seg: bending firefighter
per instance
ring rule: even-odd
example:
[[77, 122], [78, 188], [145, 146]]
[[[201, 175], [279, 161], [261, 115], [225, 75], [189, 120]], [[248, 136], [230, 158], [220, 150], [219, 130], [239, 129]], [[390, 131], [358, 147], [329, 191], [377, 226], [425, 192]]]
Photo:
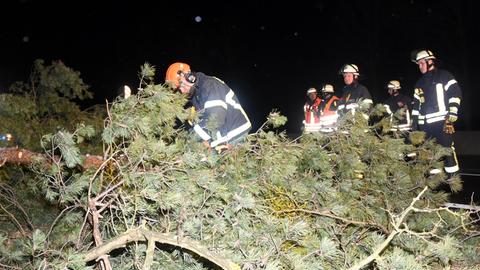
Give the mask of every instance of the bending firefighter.
[[[461, 89], [456, 80], [450, 72], [436, 68], [436, 56], [429, 50], [420, 50], [414, 54], [412, 61], [416, 63], [422, 75], [415, 85], [414, 96], [414, 104], [412, 112], [413, 123], [412, 129], [426, 132], [428, 138], [435, 138], [437, 142], [446, 147], [451, 147], [452, 151], [451, 155], [445, 159], [444, 169], [449, 176], [459, 171], [459, 166], [454, 147], [453, 134], [455, 132], [454, 125], [458, 118], [458, 113], [461, 101]], [[429, 173], [434, 174], [442, 172], [441, 168], [433, 168]]]
[[232, 89], [219, 79], [200, 72], [192, 72], [188, 64], [176, 62], [170, 65], [166, 73], [165, 81], [172, 84], [184, 94], [188, 95], [189, 98], [196, 111], [200, 113], [200, 118], [198, 123], [194, 123], [193, 128], [194, 132], [202, 139], [205, 146], [209, 148], [216, 148], [217, 150], [222, 146], [229, 147], [243, 141], [251, 128], [251, 123], [247, 115], [239, 102]]

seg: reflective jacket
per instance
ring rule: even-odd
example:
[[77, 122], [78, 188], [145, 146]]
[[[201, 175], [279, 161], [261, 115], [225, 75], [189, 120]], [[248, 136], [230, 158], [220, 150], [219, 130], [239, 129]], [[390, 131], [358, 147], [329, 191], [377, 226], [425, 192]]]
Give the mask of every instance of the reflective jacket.
[[210, 146], [214, 147], [222, 143], [226, 143], [247, 133], [251, 128], [251, 123], [247, 115], [240, 104], [232, 89], [219, 79], [211, 76], [208, 76], [198, 71], [195, 75], [197, 80], [194, 86], [193, 93], [191, 100], [192, 104], [200, 114], [200, 122], [194, 125], [194, 132], [204, 140], [210, 142]]
[[444, 121], [448, 115], [452, 115], [457, 116], [459, 107], [461, 102], [461, 89], [452, 74], [445, 70], [438, 69], [434, 69], [427, 72], [416, 82], [414, 93], [414, 103], [412, 113], [414, 121], [420, 125], [428, 124], [440, 121]]
[[337, 121], [338, 117], [337, 111], [339, 99], [337, 96], [333, 95], [332, 94], [328, 100], [329, 101], [325, 100], [322, 104], [321, 109], [320, 123], [321, 123], [323, 127], [331, 127], [335, 125]]
[[323, 100], [316, 96], [315, 100], [311, 101], [310, 99], [306, 102], [304, 106], [305, 120], [305, 124], [312, 124], [319, 123], [320, 121], [320, 106]]
[[394, 113], [401, 109], [405, 109], [404, 119], [400, 120], [397, 124], [392, 125], [392, 130], [395, 131], [399, 130], [400, 131], [411, 130], [411, 119], [410, 114], [411, 116], [412, 103], [412, 99], [409, 97], [400, 93], [395, 96], [391, 96], [385, 100], [384, 105], [388, 113], [390, 114], [392, 119]]
[[355, 109], [359, 107], [360, 100], [362, 100], [361, 103], [372, 107], [373, 101], [371, 95], [366, 87], [358, 83], [354, 83], [344, 86], [342, 95], [338, 109], [341, 110], [345, 110], [355, 112]]

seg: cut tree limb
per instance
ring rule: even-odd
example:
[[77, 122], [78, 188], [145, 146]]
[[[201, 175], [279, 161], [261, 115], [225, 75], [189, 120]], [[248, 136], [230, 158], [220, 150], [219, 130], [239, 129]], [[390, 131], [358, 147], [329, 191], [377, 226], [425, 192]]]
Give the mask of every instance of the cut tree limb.
[[[154, 241], [162, 244], [167, 244], [175, 247], [184, 249], [194, 253], [199, 256], [213, 263], [222, 269], [227, 270], [241, 270], [240, 266], [233, 262], [227, 259], [221, 258], [215, 255], [195, 241], [184, 238], [179, 239], [176, 235], [169, 234], [150, 231], [142, 228], [137, 228], [128, 231], [107, 242], [102, 245], [90, 250], [84, 254], [84, 258], [85, 262], [95, 260], [101, 256], [107, 254], [113, 250], [118, 248], [125, 247], [128, 243], [137, 242], [150, 242], [150, 252], [151, 250], [151, 246]], [[147, 262], [143, 269], [146, 270], [150, 267], [152, 262]]]
[[[8, 148], [0, 148], [0, 165], [8, 164], [27, 165], [31, 164], [36, 160], [45, 160], [45, 162], [50, 162], [47, 156], [39, 153], [33, 152], [29, 150], [16, 147], [10, 147]], [[83, 161], [82, 167], [85, 169], [92, 168], [97, 168], [102, 164], [103, 160], [102, 156], [90, 155], [85, 155]]]

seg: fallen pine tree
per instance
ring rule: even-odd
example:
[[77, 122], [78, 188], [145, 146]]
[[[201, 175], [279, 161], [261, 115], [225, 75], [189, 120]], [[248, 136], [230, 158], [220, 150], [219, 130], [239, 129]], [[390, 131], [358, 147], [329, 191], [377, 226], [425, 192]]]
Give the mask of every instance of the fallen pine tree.
[[[183, 109], [186, 99], [166, 86], [153, 84], [153, 69], [145, 65], [141, 73], [146, 79], [138, 94], [124, 100], [118, 100], [110, 106], [103, 135], [104, 151], [102, 164], [88, 170], [83, 170], [81, 153], [54, 135], [45, 137], [45, 155], [57, 158], [52, 166], [36, 167], [45, 197], [63, 209], [48, 229], [37, 229], [31, 236], [12, 241], [4, 237], [0, 263], [14, 268], [26, 265], [30, 268], [77, 269], [98, 265], [103, 269], [313, 269], [434, 269], [462, 265], [468, 270], [478, 264], [479, 239], [475, 225], [479, 214], [471, 211], [454, 211], [443, 206], [449, 195], [435, 188], [446, 182], [445, 175], [428, 176], [427, 172], [439, 163], [447, 151], [432, 141], [422, 141], [422, 133], [411, 133], [409, 144], [402, 138], [382, 133], [382, 122], [371, 127], [359, 117], [344, 117], [338, 131], [330, 134], [306, 134], [294, 139], [274, 131], [287, 120], [275, 111], [269, 115], [265, 126], [248, 136], [246, 143], [220, 154], [206, 150], [178, 120], [185, 123], [190, 111]], [[461, 188], [460, 178], [447, 180], [453, 191]], [[415, 158], [405, 157], [412, 152], [417, 153]]]

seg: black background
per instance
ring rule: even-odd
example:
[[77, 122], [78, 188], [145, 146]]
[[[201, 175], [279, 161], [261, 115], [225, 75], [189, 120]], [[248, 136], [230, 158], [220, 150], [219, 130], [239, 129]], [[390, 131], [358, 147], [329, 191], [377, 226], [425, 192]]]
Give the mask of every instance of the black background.
[[[114, 98], [122, 85], [127, 84], [134, 88], [138, 85], [138, 72], [145, 61], [157, 67], [156, 82], [162, 84], [165, 71], [170, 63], [180, 61], [189, 63], [193, 70], [216, 76], [225, 81], [236, 93], [256, 128], [262, 124], [270, 111], [275, 108], [288, 117], [287, 132], [299, 132], [302, 119], [302, 108], [308, 87], [319, 87], [323, 83], [332, 83], [340, 96], [343, 82], [337, 71], [344, 63], [354, 63], [359, 66], [362, 77], [361, 83], [367, 86], [377, 103], [388, 97], [384, 87], [389, 80], [400, 79], [405, 94], [411, 94], [415, 81], [421, 76], [417, 66], [409, 60], [411, 51], [420, 48], [430, 48], [441, 61], [442, 66], [454, 74], [463, 90], [463, 98], [458, 130], [479, 130], [480, 116], [477, 104], [479, 97], [476, 80], [480, 70], [478, 38], [479, 26], [476, 1], [294, 1], [199, 1], [195, 2], [139, 1], [22, 1], [1, 1], [0, 36], [0, 90], [4, 92], [13, 81], [27, 80], [33, 61], [40, 57], [48, 62], [60, 59], [68, 66], [81, 72], [81, 76], [95, 94], [94, 103], [103, 103]], [[202, 17], [200, 23], [195, 20], [196, 16]]]

